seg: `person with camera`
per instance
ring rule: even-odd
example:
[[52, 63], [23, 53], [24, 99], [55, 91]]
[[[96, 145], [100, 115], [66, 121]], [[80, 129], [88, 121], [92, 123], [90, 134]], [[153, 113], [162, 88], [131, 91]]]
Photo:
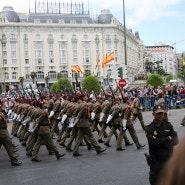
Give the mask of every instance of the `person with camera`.
[[153, 113], [152, 113], [154, 118], [152, 122], [147, 126], [145, 128], [146, 136], [148, 141], [149, 147], [149, 155], [146, 155], [148, 164], [150, 168], [149, 176], [149, 180], [151, 185], [156, 185], [157, 182], [160, 176], [160, 174], [163, 168], [168, 160], [171, 156], [172, 155], [174, 146], [178, 144], [178, 137], [176, 132], [174, 131], [173, 126], [171, 123], [164, 120], [165, 108], [163, 105], [155, 105], [153, 109]]

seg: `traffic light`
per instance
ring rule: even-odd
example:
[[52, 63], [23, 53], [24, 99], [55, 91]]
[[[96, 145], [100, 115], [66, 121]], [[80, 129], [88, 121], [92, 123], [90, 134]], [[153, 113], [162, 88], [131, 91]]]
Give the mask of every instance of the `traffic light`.
[[124, 68], [120, 67], [118, 69], [118, 77], [122, 79], [123, 77], [123, 69]]

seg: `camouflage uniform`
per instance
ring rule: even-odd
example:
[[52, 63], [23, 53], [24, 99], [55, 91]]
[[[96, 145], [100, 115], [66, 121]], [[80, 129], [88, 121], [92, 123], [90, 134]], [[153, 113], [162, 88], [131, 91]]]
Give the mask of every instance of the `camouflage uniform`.
[[132, 121], [134, 122], [136, 119], [137, 117], [139, 120], [143, 130], [145, 130], [145, 126], [142, 113], [142, 106], [138, 97], [137, 98], [137, 94], [133, 101], [132, 106], [133, 104], [132, 113], [133, 111]]

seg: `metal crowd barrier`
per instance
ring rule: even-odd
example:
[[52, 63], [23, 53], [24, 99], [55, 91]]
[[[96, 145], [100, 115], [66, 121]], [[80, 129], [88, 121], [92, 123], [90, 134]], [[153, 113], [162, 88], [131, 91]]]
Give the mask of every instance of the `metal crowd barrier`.
[[[166, 95], [165, 98], [165, 102], [167, 106], [169, 109], [176, 108], [185, 107], [185, 94], [180, 94], [176, 95], [172, 95], [174, 96], [168, 95]], [[140, 97], [140, 101], [143, 107], [143, 109], [149, 109], [149, 110], [153, 108], [155, 104], [156, 106], [158, 99], [158, 97], [156, 96], [146, 96], [144, 97]], [[135, 98], [131, 98], [131, 101], [135, 100], [133, 99]]]

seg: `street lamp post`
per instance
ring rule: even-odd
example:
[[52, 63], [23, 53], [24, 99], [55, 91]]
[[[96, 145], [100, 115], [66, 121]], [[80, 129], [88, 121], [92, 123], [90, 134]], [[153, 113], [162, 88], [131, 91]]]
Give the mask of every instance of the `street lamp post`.
[[126, 41], [126, 27], [125, 23], [126, 25], [125, 20], [125, 4], [124, 0], [123, 1], [123, 15], [124, 29], [124, 46], [125, 60], [125, 65], [127, 65], [127, 54]]

